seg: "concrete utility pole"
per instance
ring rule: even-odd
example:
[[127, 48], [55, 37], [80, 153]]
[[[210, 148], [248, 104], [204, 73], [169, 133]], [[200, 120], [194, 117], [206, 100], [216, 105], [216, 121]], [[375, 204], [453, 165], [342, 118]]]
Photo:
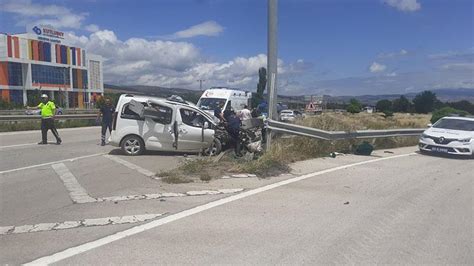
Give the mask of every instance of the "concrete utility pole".
[[206, 80], [200, 79], [198, 80], [197, 80], [200, 84], [200, 91], [202, 91], [202, 83]]
[[[278, 0], [268, 0], [268, 41], [267, 64], [268, 73], [267, 71], [268, 92], [268, 119], [275, 120], [277, 119], [277, 86], [277, 62], [278, 58], [277, 43], [278, 12]], [[272, 132], [267, 128], [267, 135], [266, 148], [269, 149], [271, 145], [272, 137]]]

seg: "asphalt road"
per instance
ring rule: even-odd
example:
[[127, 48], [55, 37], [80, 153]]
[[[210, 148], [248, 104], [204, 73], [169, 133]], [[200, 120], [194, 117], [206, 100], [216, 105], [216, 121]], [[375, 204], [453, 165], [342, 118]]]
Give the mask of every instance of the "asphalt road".
[[[293, 175], [262, 180], [251, 178], [218, 180], [208, 183], [197, 183], [181, 185], [167, 185], [147, 175], [145, 170], [153, 172], [172, 167], [184, 158], [180, 155], [151, 154], [137, 158], [118, 156], [111, 147], [98, 147], [97, 128], [60, 131], [66, 144], [59, 146], [10, 146], [31, 143], [38, 138], [33, 132], [14, 135], [0, 135], [0, 201], [0, 264], [8, 263], [109, 264], [321, 264], [325, 263], [430, 264], [473, 264], [473, 178], [474, 160], [418, 155], [415, 147], [375, 152], [374, 156], [366, 157], [353, 155], [310, 160], [293, 164]], [[152, 193], [199, 191], [239, 188], [243, 191], [212, 195], [169, 197], [157, 199], [124, 199], [124, 196]], [[80, 226], [62, 230], [48, 230], [46, 224], [56, 224], [65, 221], [82, 221]], [[160, 215], [143, 221], [113, 224], [117, 217], [146, 215]], [[109, 217], [107, 225], [100, 226], [101, 221], [84, 221], [85, 218]], [[122, 164], [106, 156], [126, 160], [129, 164]], [[59, 161], [81, 156], [91, 156], [69, 161]], [[99, 201], [108, 197], [116, 198], [112, 201]], [[90, 197], [94, 202], [79, 202]], [[34, 227], [20, 227], [23, 225], [42, 225]], [[41, 157], [47, 150], [52, 154]], [[35, 233], [34, 228], [44, 230]]]

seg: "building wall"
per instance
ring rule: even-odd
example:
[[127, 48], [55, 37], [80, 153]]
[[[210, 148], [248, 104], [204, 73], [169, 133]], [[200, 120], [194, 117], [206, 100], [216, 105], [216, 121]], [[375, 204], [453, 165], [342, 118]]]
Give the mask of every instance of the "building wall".
[[[21, 101], [27, 102], [27, 97], [30, 91], [34, 91], [41, 88], [45, 93], [53, 91], [68, 91], [72, 95], [72, 99], [66, 99], [76, 107], [84, 107], [84, 101], [94, 100], [98, 95], [103, 94], [103, 82], [102, 59], [100, 56], [90, 55], [83, 49], [79, 47], [70, 46], [63, 43], [52, 43], [45, 41], [35, 39], [34, 35], [25, 34], [9, 35], [0, 33], [0, 96], [4, 99], [16, 102]], [[58, 82], [57, 72], [62, 70], [50, 70], [59, 68], [66, 72]], [[9, 63], [14, 63], [19, 65], [12, 69]], [[15, 78], [8, 77], [15, 71]], [[42, 71], [39, 71], [37, 66], [41, 66]], [[92, 65], [92, 75], [90, 65]], [[38, 76], [38, 72], [43, 73]], [[47, 76], [40, 77], [42, 74]]]

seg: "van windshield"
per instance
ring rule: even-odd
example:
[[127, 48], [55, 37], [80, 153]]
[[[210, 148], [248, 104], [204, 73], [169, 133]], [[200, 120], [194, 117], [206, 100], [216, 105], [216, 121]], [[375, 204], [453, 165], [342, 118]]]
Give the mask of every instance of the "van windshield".
[[225, 104], [226, 100], [227, 99], [217, 98], [201, 98], [197, 106], [203, 110], [213, 110], [217, 108], [220, 104]]

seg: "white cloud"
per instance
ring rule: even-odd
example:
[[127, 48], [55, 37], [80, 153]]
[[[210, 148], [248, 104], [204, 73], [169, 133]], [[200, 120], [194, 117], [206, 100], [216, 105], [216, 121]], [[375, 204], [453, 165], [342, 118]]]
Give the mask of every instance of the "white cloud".
[[86, 26], [85, 29], [86, 30], [90, 32], [96, 32], [100, 30], [99, 26], [95, 24], [90, 24]]
[[[100, 55], [106, 59], [104, 63], [104, 78], [106, 82], [122, 85], [148, 85], [174, 87], [197, 88], [198, 84], [195, 80], [202, 79], [206, 80], [206, 86], [229, 86], [255, 89], [258, 77], [258, 68], [267, 66], [267, 56], [263, 54], [247, 57], [236, 57], [226, 62], [214, 62], [207, 59], [201, 54], [198, 48], [189, 42], [177, 41], [148, 40], [140, 38], [132, 38], [125, 40], [120, 40], [113, 31], [104, 29], [93, 33], [88, 37], [84, 36], [77, 36], [70, 32], [67, 33], [73, 45], [77, 45], [85, 48], [92, 53]], [[280, 76], [287, 75], [292, 75], [304, 72], [310, 64], [301, 59], [293, 63], [285, 65], [282, 60], [278, 60], [278, 69]]]
[[395, 72], [389, 72], [391, 73], [387, 73], [386, 76], [389, 77], [396, 77], [397, 75], [397, 73]]
[[384, 0], [385, 3], [401, 11], [408, 12], [413, 12], [418, 10], [421, 9], [421, 4], [416, 0]]
[[179, 39], [190, 38], [198, 36], [218, 36], [224, 29], [221, 25], [214, 21], [207, 21], [202, 23], [192, 26], [191, 27], [181, 31], [175, 32], [177, 33], [172, 34], [171, 39]]
[[380, 64], [376, 62], [373, 62], [371, 66], [369, 68], [370, 72], [373, 73], [377, 73], [382, 72], [386, 70], [386, 65]]
[[[470, 71], [474, 71], [474, 67], [474, 63], [450, 63], [442, 65], [442, 68], [448, 70], [456, 70], [461, 71], [465, 70]], [[474, 77], [474, 72], [472, 73]]]
[[0, 3], [0, 6], [3, 12], [7, 12], [16, 14], [20, 25], [33, 24], [44, 24], [51, 25], [58, 28], [68, 28], [77, 29], [81, 28], [83, 20], [87, 17], [88, 13], [81, 13], [73, 12], [68, 8], [56, 5], [47, 5], [32, 3], [32, 0], [11, 0]]
[[404, 49], [401, 49], [400, 51], [384, 53], [381, 53], [376, 56], [379, 58], [393, 58], [407, 55], [408, 53], [408, 51]]

